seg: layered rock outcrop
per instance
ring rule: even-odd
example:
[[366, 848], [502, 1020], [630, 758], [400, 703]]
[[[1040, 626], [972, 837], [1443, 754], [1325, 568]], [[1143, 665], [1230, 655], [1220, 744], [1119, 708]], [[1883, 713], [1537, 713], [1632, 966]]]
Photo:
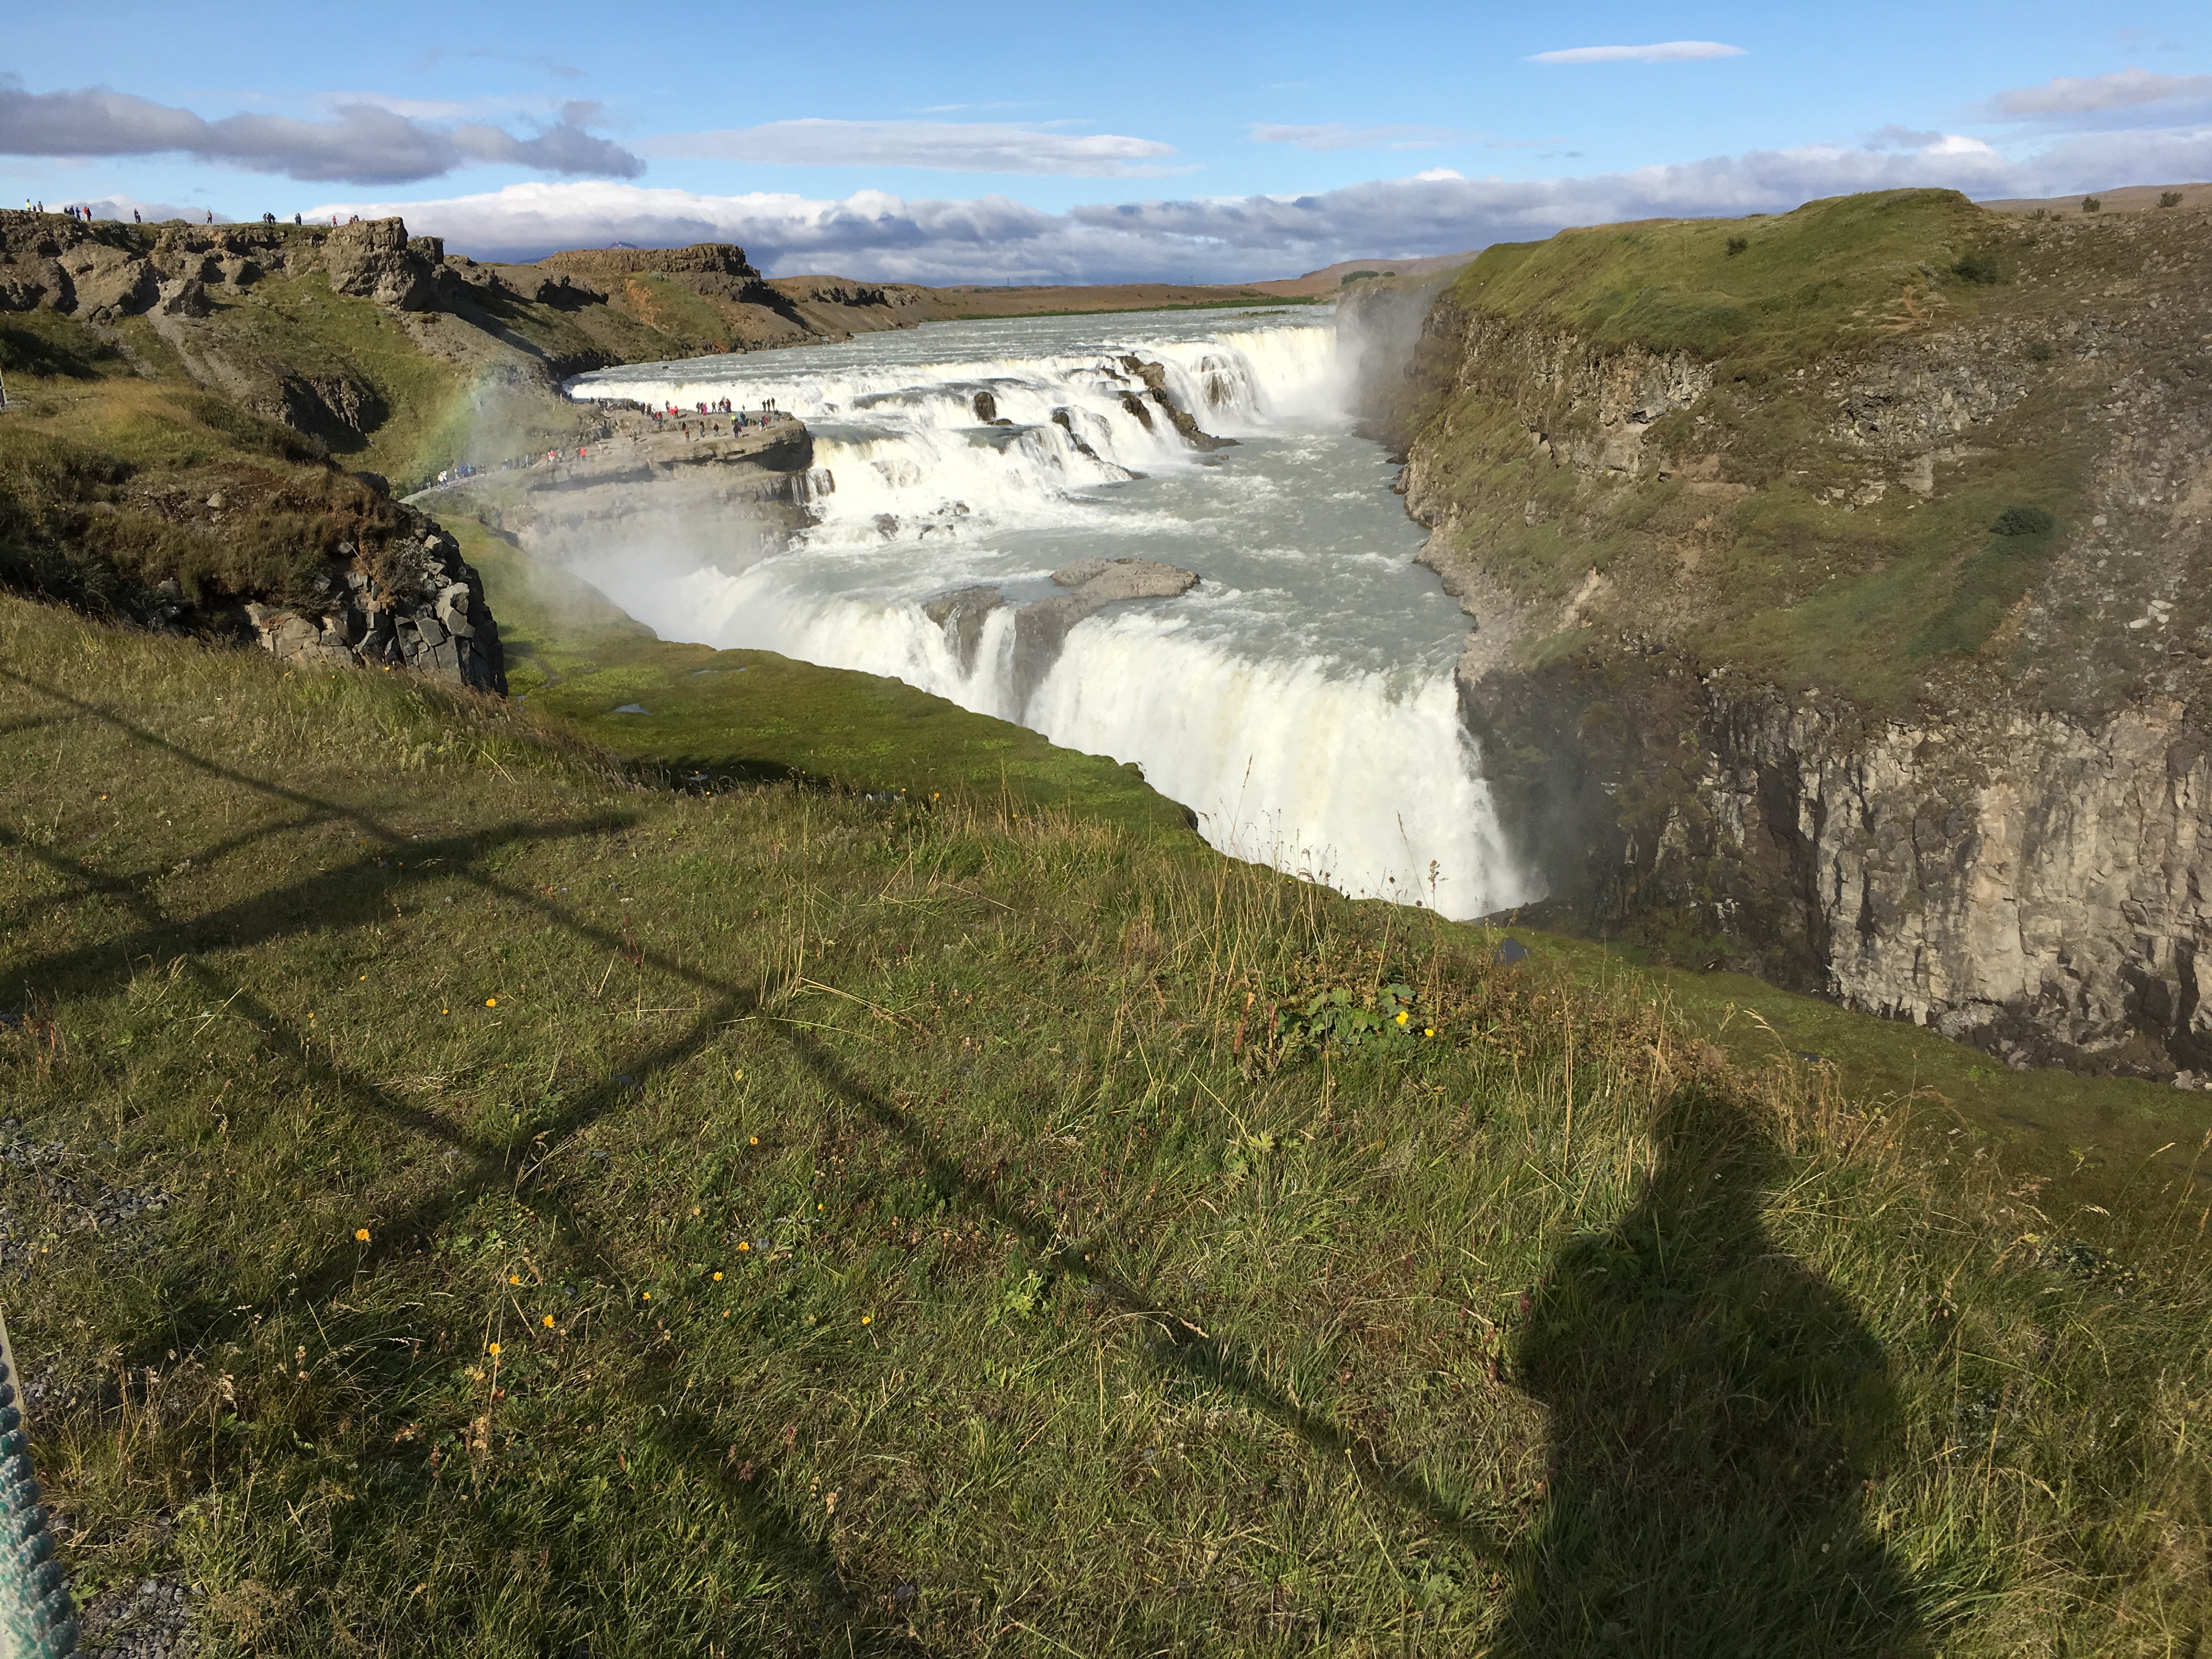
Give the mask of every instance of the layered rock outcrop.
[[[1053, 583], [1069, 591], [1013, 608], [1013, 689], [1017, 706], [1024, 705], [1057, 659], [1069, 631], [1079, 623], [1113, 603], [1180, 597], [1201, 580], [1195, 573], [1156, 561], [1131, 557], [1111, 561], [1094, 557], [1079, 560], [1051, 573]], [[977, 585], [945, 594], [924, 605], [924, 614], [944, 629], [965, 671], [974, 672], [986, 623], [992, 614], [1008, 606], [1004, 595], [994, 586]]]
[[478, 573], [462, 558], [457, 541], [426, 520], [419, 535], [393, 538], [367, 554], [342, 547], [341, 558], [311, 579], [316, 599], [291, 607], [251, 603], [244, 608], [262, 646], [281, 659], [308, 665], [403, 668], [469, 688], [504, 695], [506, 682], [503, 649]]
[[[2212, 223], [2173, 218], [2126, 226], [1985, 227], [1960, 207], [1936, 218], [1953, 252], [1869, 272], [1859, 306], [1792, 340], [1707, 351], [1577, 331], [1545, 306], [1486, 304], [1480, 265], [1436, 304], [1378, 418], [1404, 447], [1407, 507], [1434, 530], [1425, 556], [1475, 622], [1460, 669], [1462, 702], [1519, 856], [1550, 880], [1559, 910], [1695, 966], [1731, 965], [1975, 1042], [2008, 1060], [2203, 1082], [2212, 1071], [2212, 1026], [2197, 965], [2212, 942], [2212, 388], [2200, 342], [2212, 332]], [[1959, 258], [1961, 237], [1998, 241], [2005, 281]], [[1591, 232], [1559, 258], [1589, 259]]]

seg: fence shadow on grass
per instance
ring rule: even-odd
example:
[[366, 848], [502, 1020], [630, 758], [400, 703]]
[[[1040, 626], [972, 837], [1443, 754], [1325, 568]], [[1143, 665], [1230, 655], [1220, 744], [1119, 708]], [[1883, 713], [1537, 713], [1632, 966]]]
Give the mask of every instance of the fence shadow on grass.
[[[343, 818], [370, 842], [368, 852], [331, 870], [205, 916], [168, 917], [140, 884], [98, 873], [21, 837], [9, 837], [18, 851], [45, 862], [77, 892], [95, 891], [131, 910], [139, 927], [116, 941], [58, 953], [23, 966], [21, 977], [86, 994], [113, 990], [137, 963], [184, 953], [205, 992], [271, 1041], [297, 1045], [301, 1067], [349, 1103], [410, 1133], [441, 1141], [466, 1161], [407, 1212], [386, 1218], [367, 1249], [333, 1247], [297, 1278], [295, 1294], [312, 1303], [337, 1296], [367, 1264], [406, 1253], [495, 1188], [513, 1194], [546, 1223], [559, 1253], [583, 1268], [620, 1274], [601, 1252], [590, 1222], [507, 1146], [485, 1145], [325, 1057], [292, 1022], [188, 956], [194, 949], [263, 942], [307, 926], [331, 929], [383, 920], [392, 889], [433, 878], [427, 857], [446, 857], [434, 878], [463, 880], [600, 948], [622, 951], [712, 1000], [680, 1032], [617, 1063], [636, 1082], [684, 1064], [769, 999], [767, 984], [741, 985], [643, 947], [480, 866], [481, 857], [499, 845], [611, 832], [629, 822], [612, 814], [558, 827], [520, 823], [454, 838], [449, 847], [411, 841], [363, 811], [202, 757], [104, 708], [0, 668], [0, 673], [195, 769], [303, 809], [284, 829]], [[1158, 1370], [1219, 1386], [1304, 1443], [1326, 1467], [1352, 1471], [1364, 1491], [1424, 1528], [1487, 1557], [1503, 1553], [1503, 1535], [1487, 1517], [1469, 1516], [1431, 1489], [1417, 1471], [1288, 1397], [1235, 1352], [1139, 1285], [1060, 1256], [1060, 1270], [1095, 1288], [1116, 1313], [1145, 1318], [1157, 1334], [1146, 1356]], [[726, 1473], [727, 1455], [702, 1421], [666, 1428], [663, 1443], [712, 1481], [745, 1516], [748, 1529], [817, 1624], [875, 1648], [902, 1644], [902, 1621], [878, 1622], [870, 1613], [872, 1591], [844, 1584], [836, 1559], [815, 1539], [817, 1529]], [[990, 1176], [977, 1175], [804, 1028], [775, 1027], [828, 1091], [864, 1113], [960, 1206], [1018, 1235], [1041, 1257], [1052, 1254], [1050, 1230]], [[216, 1340], [246, 1323], [234, 1284], [167, 1285], [170, 1328], [149, 1340], [154, 1347]], [[624, 1099], [629, 1086], [610, 1079], [578, 1093], [544, 1128], [553, 1149]], [[641, 1366], [640, 1385], [673, 1394], [674, 1357]], [[378, 853], [404, 846], [412, 868], [385, 870]]]
[[1516, 1382], [1550, 1407], [1553, 1437], [1544, 1507], [1534, 1532], [1514, 1553], [1515, 1595], [1501, 1652], [1528, 1659], [1579, 1656], [1901, 1656], [1916, 1651], [1916, 1602], [1905, 1566], [1863, 1526], [1862, 1482], [1893, 1453], [1899, 1418], [1880, 1346], [1841, 1297], [1771, 1239], [1761, 1218], [1778, 1162], [1775, 1147], [1745, 1110], [1692, 1089], [1674, 1100], [1656, 1130], [1660, 1161], [1638, 1204], [1610, 1231], [1571, 1243], [1552, 1264], [1516, 1354]]

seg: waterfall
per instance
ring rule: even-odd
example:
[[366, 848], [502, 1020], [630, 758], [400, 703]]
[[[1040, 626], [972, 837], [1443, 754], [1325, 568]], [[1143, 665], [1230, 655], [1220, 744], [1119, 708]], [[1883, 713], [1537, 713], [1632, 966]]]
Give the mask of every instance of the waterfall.
[[[808, 494], [815, 521], [787, 551], [750, 561], [732, 556], [727, 526], [695, 523], [660, 533], [655, 545], [567, 549], [583, 574], [662, 634], [893, 676], [977, 711], [1024, 723], [1064, 745], [1139, 763], [1156, 788], [1193, 809], [1214, 846], [1350, 891], [1475, 916], [1533, 896], [1503, 849], [1474, 745], [1459, 720], [1450, 667], [1465, 623], [1412, 556], [1421, 538], [1389, 493], [1382, 452], [1348, 432], [1346, 386], [1331, 326], [1150, 316], [935, 326], [823, 348], [605, 371], [573, 384], [572, 394], [689, 406], [726, 398], [748, 409], [769, 399], [805, 419], [816, 440]], [[1014, 678], [1014, 613], [1054, 592], [1048, 573], [1082, 556], [1153, 558], [1198, 571], [1204, 580], [1183, 599], [1115, 605], [1079, 623], [1026, 696]], [[1217, 454], [1194, 452], [1152, 392], [1144, 369], [1205, 432], [1238, 442]], [[971, 588], [994, 589], [962, 626], [931, 600]]]

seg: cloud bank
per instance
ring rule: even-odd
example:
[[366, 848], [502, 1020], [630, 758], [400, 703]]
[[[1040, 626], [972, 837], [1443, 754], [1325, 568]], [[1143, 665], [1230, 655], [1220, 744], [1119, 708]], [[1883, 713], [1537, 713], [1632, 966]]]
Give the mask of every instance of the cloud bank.
[[245, 113], [210, 122], [191, 111], [100, 88], [37, 94], [0, 82], [0, 155], [76, 158], [155, 155], [176, 153], [308, 182], [390, 185], [436, 178], [469, 164], [498, 164], [574, 177], [635, 178], [645, 167], [639, 156], [585, 130], [600, 107], [589, 102], [565, 105], [558, 119], [526, 138], [482, 122], [441, 128], [367, 100], [342, 103], [325, 122]]
[[1655, 63], [1708, 60], [1747, 55], [1746, 49], [1713, 41], [1679, 40], [1644, 45], [1601, 46], [1551, 51], [1532, 55], [1528, 61], [1542, 64], [1572, 64], [1613, 62]]
[[1157, 141], [1111, 134], [1083, 136], [1006, 124], [890, 120], [862, 121], [806, 118], [769, 123], [748, 128], [665, 136], [641, 146], [651, 156], [787, 165], [885, 167], [1023, 174], [1100, 177], [1158, 177], [1184, 169], [1160, 166], [1158, 160], [1175, 154], [1175, 146]]
[[996, 195], [963, 200], [904, 198], [872, 190], [836, 200], [775, 192], [719, 196], [601, 181], [517, 184], [498, 191], [433, 202], [350, 201], [325, 204], [321, 213], [403, 214], [412, 226], [480, 257], [529, 258], [561, 247], [734, 241], [773, 274], [820, 272], [938, 283], [977, 281], [1235, 281], [1289, 275], [1352, 257], [1415, 257], [1544, 236], [1565, 227], [1646, 217], [1720, 216], [1788, 210], [1814, 198], [1900, 186], [1949, 186], [1981, 198], [2053, 195], [2109, 185], [2122, 178], [2153, 180], [2212, 175], [2212, 131], [2086, 134], [2067, 138], [2029, 162], [2016, 162], [1970, 137], [1892, 131], [1868, 145], [1784, 149], [1603, 174], [1526, 181], [1462, 178], [1445, 169], [1306, 195], [1127, 201], [1048, 212]]
[[[2027, 121], [2047, 126], [2075, 127], [2104, 125], [2168, 125], [2212, 120], [2212, 75], [2167, 76], [2134, 68], [2089, 77], [2057, 77], [2039, 87], [2006, 90], [1991, 98], [1985, 112], [1992, 119]], [[2083, 119], [2092, 115], [2107, 118], [2103, 124]]]

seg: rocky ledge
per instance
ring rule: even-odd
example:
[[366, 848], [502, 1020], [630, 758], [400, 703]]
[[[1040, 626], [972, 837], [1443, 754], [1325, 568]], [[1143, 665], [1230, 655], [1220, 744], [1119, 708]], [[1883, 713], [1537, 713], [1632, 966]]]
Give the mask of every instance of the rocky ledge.
[[408, 669], [473, 689], [505, 694], [503, 648], [477, 573], [462, 559], [457, 542], [434, 523], [422, 520], [420, 534], [400, 536], [365, 554], [349, 544], [340, 545], [340, 557], [309, 580], [314, 599], [289, 607], [250, 602], [244, 609], [263, 647], [287, 663]]
[[[1024, 703], [1055, 661], [1068, 633], [1076, 624], [1107, 605], [1125, 601], [1181, 597], [1200, 581], [1198, 574], [1158, 562], [1133, 557], [1110, 561], [1093, 557], [1080, 560], [1052, 573], [1053, 582], [1069, 590], [1014, 610], [1014, 678], [1018, 702]], [[924, 614], [944, 629], [965, 670], [974, 670], [988, 617], [1008, 603], [997, 587], [979, 585], [944, 595], [925, 605]]]

